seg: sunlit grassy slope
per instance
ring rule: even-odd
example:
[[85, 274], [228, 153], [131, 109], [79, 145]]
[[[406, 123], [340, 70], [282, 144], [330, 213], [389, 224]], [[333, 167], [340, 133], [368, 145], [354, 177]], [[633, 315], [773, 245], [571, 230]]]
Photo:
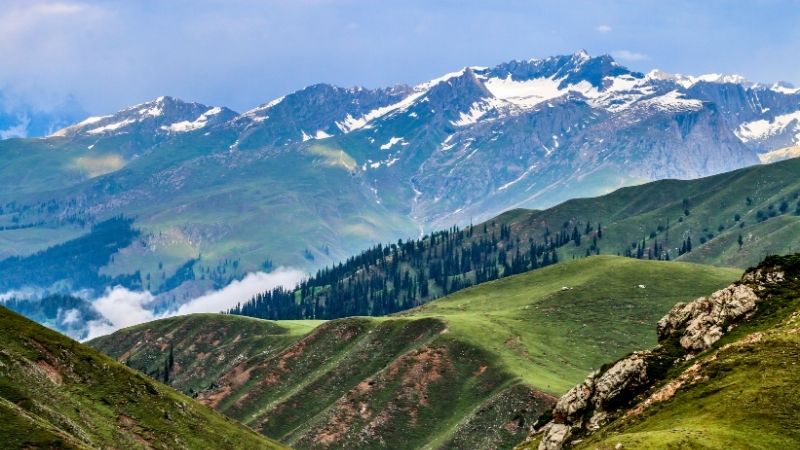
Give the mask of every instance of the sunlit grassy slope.
[[15, 449], [53, 448], [76, 449], [116, 448], [137, 449], [275, 449], [283, 447], [228, 419], [166, 386], [123, 366], [98, 352], [0, 307], [0, 439], [0, 448]]
[[643, 261], [609, 256], [601, 256], [563, 263], [540, 270], [476, 286], [428, 304], [403, 315], [416, 318], [433, 317], [444, 319], [453, 335], [499, 356], [508, 370], [533, 385], [552, 393], [561, 393], [608, 360], [605, 355], [623, 355], [635, 348], [655, 345], [654, 323], [677, 302], [690, 300], [726, 285], [740, 276], [741, 270], [672, 262]]

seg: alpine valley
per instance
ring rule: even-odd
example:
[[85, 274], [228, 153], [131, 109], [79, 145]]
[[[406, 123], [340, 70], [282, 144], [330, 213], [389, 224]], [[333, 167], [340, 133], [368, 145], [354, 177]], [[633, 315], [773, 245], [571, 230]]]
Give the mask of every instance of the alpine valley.
[[[357, 449], [798, 448], [800, 276], [800, 90], [784, 83], [761, 85], [730, 75], [691, 76], [632, 72], [607, 55], [580, 53], [463, 69], [417, 85], [371, 89], [315, 84], [242, 113], [165, 96], [106, 116], [90, 117], [42, 137], [4, 139], [0, 146], [0, 448], [250, 449], [254, 448]], [[226, 310], [186, 315], [181, 307], [230, 288]], [[250, 277], [277, 277], [292, 272], [296, 281], [247, 295], [238, 290]], [[142, 318], [126, 328], [115, 327], [106, 311]]]
[[[504, 63], [492, 68], [469, 67], [417, 85], [374, 89], [313, 85], [242, 113], [164, 97], [105, 116], [91, 117], [43, 138], [0, 140], [0, 254], [6, 267], [28, 261], [25, 280], [3, 280], [3, 291], [35, 290], [63, 294], [87, 289], [96, 295], [113, 284], [156, 293], [177, 303], [207, 290], [221, 287], [249, 272], [283, 266], [312, 270], [341, 260], [377, 242], [389, 242], [456, 225], [478, 223], [512, 208], [547, 208], [571, 198], [597, 196], [622, 187], [665, 178], [694, 179], [796, 155], [800, 135], [800, 91], [785, 84], [765, 85], [750, 83], [737, 76], [707, 75], [698, 77], [630, 71], [606, 55], [593, 57], [583, 53]], [[45, 253], [50, 264], [62, 266], [52, 252], [77, 241], [93, 242], [92, 230], [125, 225], [104, 223], [124, 216], [131, 228], [103, 246], [82, 269], [83, 274], [54, 272], [34, 261]]]

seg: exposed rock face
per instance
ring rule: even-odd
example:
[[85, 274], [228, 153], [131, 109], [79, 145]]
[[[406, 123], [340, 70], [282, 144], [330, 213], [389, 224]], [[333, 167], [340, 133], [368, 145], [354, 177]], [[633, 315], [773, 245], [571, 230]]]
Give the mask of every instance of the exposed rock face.
[[608, 421], [616, 408], [649, 386], [648, 369], [648, 361], [655, 356], [649, 352], [637, 352], [619, 361], [604, 372], [597, 372], [591, 375], [581, 384], [573, 388], [559, 400], [553, 412], [554, 420], [543, 428], [544, 436], [539, 446], [539, 450], [556, 450], [561, 449], [576, 429], [596, 430]]
[[572, 426], [551, 422], [543, 428], [544, 436], [539, 446], [539, 450], [558, 450], [562, 448], [571, 435]]
[[741, 284], [730, 286], [714, 293], [708, 297], [701, 298], [688, 304], [678, 304], [663, 318], [659, 321], [657, 327], [660, 341], [676, 334], [680, 337], [680, 344], [683, 349], [689, 352], [695, 352], [702, 351], [708, 348], [722, 336], [728, 327], [738, 320], [751, 313], [755, 309], [759, 299], [752, 287]]
[[[765, 293], [771, 285], [781, 282], [786, 278], [785, 271], [779, 267], [769, 267], [768, 260], [760, 268], [748, 271], [740, 282], [689, 303], [679, 303], [658, 322], [657, 328], [660, 345], [651, 351], [634, 353], [618, 361], [603, 372], [594, 373], [559, 399], [553, 411], [553, 420], [539, 430], [543, 435], [538, 450], [559, 450], [569, 445], [572, 440], [592, 432], [619, 416], [625, 409], [642, 400], [629, 414], [638, 414], [654, 402], [671, 397], [684, 384], [692, 382], [699, 377], [699, 366], [695, 365], [687, 369], [682, 375], [655, 392], [647, 393], [659, 380], [657, 374], [677, 361], [711, 348], [723, 335], [755, 312], [759, 304], [769, 298]], [[677, 339], [679, 346], [677, 355], [673, 345], [667, 345], [666, 340]]]

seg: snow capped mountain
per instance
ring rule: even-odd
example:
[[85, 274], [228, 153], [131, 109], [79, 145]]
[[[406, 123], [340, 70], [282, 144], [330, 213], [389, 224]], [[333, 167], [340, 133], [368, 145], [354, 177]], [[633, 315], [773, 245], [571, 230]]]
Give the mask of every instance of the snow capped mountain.
[[[416, 85], [371, 89], [316, 84], [264, 103], [240, 115], [228, 109], [163, 97], [105, 116], [88, 118], [45, 139], [0, 141], [6, 159], [0, 170], [0, 196], [17, 210], [4, 214], [8, 223], [15, 214], [21, 224], [45, 224], [56, 229], [70, 223], [89, 224], [114, 216], [134, 217], [148, 237], [129, 251], [119, 253], [118, 267], [151, 272], [139, 261], [173, 261], [168, 274], [184, 262], [174, 255], [212, 255], [232, 261], [240, 257], [248, 270], [256, 270], [267, 256], [279, 263], [301, 267], [333, 262], [373, 243], [487, 219], [514, 207], [543, 208], [574, 198], [594, 196], [637, 183], [666, 178], [696, 178], [800, 155], [800, 90], [784, 83], [762, 84], [748, 82], [737, 76], [709, 75], [693, 76], [631, 71], [605, 55], [575, 54], [508, 62], [492, 67], [466, 67]], [[0, 251], [15, 252], [12, 241], [0, 245]]]
[[147, 133], [160, 134], [181, 133], [197, 130], [207, 126], [225, 122], [237, 116], [235, 112], [223, 107], [210, 107], [197, 103], [189, 103], [170, 97], [164, 96], [148, 102], [132, 106], [111, 115], [90, 117], [76, 124], [62, 129], [52, 134], [52, 137], [87, 136], [110, 136], [131, 133]]
[[239, 147], [270, 145], [289, 145], [314, 139], [321, 139], [350, 132], [356, 117], [361, 117], [371, 112], [395, 103], [407, 95], [409, 87], [399, 86], [384, 89], [342, 88], [324, 84], [316, 84], [271, 101], [244, 113], [233, 121], [233, 125], [242, 131]]
[[[629, 184], [663, 178], [696, 178], [759, 163], [759, 155], [800, 143], [800, 90], [783, 83], [768, 85], [752, 83], [737, 75], [710, 74], [697, 76], [671, 74], [656, 70], [645, 74], [629, 70], [607, 55], [593, 57], [581, 50], [573, 54], [505, 63], [492, 67], [467, 67], [417, 85], [372, 89], [315, 84], [263, 104], [238, 116], [228, 109], [195, 104], [164, 97], [107, 116], [90, 118], [54, 134], [62, 137], [157, 136], [162, 140], [207, 139], [211, 150], [226, 153], [236, 150], [264, 155], [311, 154], [323, 158], [323, 163], [348, 170], [357, 186], [377, 203], [408, 215], [424, 227], [437, 227], [488, 217], [513, 206], [545, 207], [578, 195], [595, 195]], [[154, 145], [152, 140], [135, 141], [138, 146]], [[772, 153], [772, 159], [792, 152]], [[142, 154], [141, 147], [128, 154]]]

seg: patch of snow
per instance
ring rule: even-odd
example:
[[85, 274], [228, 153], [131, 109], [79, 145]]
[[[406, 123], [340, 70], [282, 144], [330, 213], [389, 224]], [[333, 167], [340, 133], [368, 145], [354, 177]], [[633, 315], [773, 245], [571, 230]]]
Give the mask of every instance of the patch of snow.
[[423, 102], [427, 101], [427, 97], [423, 97], [432, 88], [438, 84], [463, 75], [467, 69], [465, 68], [459, 71], [446, 74], [438, 78], [419, 84], [412, 89], [412, 93], [407, 96], [400, 101], [392, 104], [377, 108], [357, 118], [349, 114], [341, 121], [336, 122], [337, 127], [344, 133], [348, 133], [361, 128], [367, 128], [369, 123], [376, 119], [397, 111], [405, 110], [413, 104], [419, 99]]
[[770, 90], [783, 94], [789, 95], [800, 94], [800, 88], [795, 88], [791, 86], [780, 83], [776, 83], [770, 87]]
[[534, 165], [530, 167], [525, 171], [517, 178], [503, 185], [499, 188], [498, 187], [498, 191], [502, 191], [507, 189], [520, 181], [529, 175], [531, 172], [536, 166], [537, 165]]
[[112, 117], [111, 115], [107, 115], [103, 116], [98, 116], [90, 117], [82, 121], [75, 125], [73, 126], [75, 127], [79, 127], [96, 123], [104, 119]]
[[50, 137], [54, 137], [65, 136], [68, 131], [74, 130], [88, 126], [112, 117], [112, 115], [105, 115], [103, 116], [96, 116], [90, 117], [76, 124], [62, 129], [55, 132], [50, 135]]
[[387, 150], [391, 149], [391, 147], [403, 141], [405, 139], [402, 137], [391, 137], [388, 142], [380, 146], [380, 150]]
[[686, 95], [676, 90], [673, 90], [663, 95], [646, 99], [638, 102], [638, 105], [646, 107], [650, 107], [662, 110], [662, 111], [677, 112], [696, 110], [703, 108], [703, 102], [699, 100], [686, 98]]
[[762, 163], [770, 163], [787, 159], [800, 157], [800, 145], [797, 146], [789, 147], [775, 150], [764, 153], [759, 154], [759, 158]]
[[558, 88], [560, 81], [553, 78], [540, 78], [529, 80], [513, 80], [510, 74], [505, 78], [499, 78], [495, 77], [487, 80], [484, 85], [492, 94], [496, 98], [502, 99], [521, 107], [531, 107], [550, 99], [556, 98], [566, 94]]
[[452, 125], [461, 127], [471, 125], [477, 123], [484, 115], [493, 110], [503, 106], [503, 102], [497, 99], [485, 99], [482, 101], [473, 103], [468, 112], [459, 112], [459, 119], [455, 121], [451, 121]]
[[88, 134], [101, 134], [106, 132], [118, 130], [118, 129], [129, 125], [138, 121], [131, 119], [126, 119], [119, 122], [117, 122], [96, 128], [87, 131]]
[[196, 130], [206, 126], [209, 118], [211, 116], [219, 114], [223, 109], [219, 107], [213, 107], [199, 116], [193, 121], [183, 121], [160, 127], [163, 130], [176, 133], [181, 132], [186, 132]]
[[323, 139], [328, 138], [333, 136], [329, 134], [322, 130], [317, 130], [314, 137], [316, 139]]
[[763, 119], [741, 124], [735, 131], [736, 136], [743, 142], [748, 142], [756, 140], [762, 140], [785, 132], [789, 127], [793, 127], [794, 134], [793, 143], [800, 143], [800, 110], [792, 113], [781, 115], [769, 120]]
[[260, 112], [267, 110], [281, 103], [287, 96], [281, 96], [267, 103], [247, 111], [244, 113], [242, 115], [256, 121], [260, 122], [264, 120], [269, 117], [259, 116]]
[[695, 76], [668, 73], [656, 69], [647, 74], [646, 79], [655, 80], [669, 80], [678, 84], [687, 89], [700, 82], [715, 83], [726, 83], [741, 84], [749, 87], [753, 84], [741, 75], [729, 75], [714, 73]]

